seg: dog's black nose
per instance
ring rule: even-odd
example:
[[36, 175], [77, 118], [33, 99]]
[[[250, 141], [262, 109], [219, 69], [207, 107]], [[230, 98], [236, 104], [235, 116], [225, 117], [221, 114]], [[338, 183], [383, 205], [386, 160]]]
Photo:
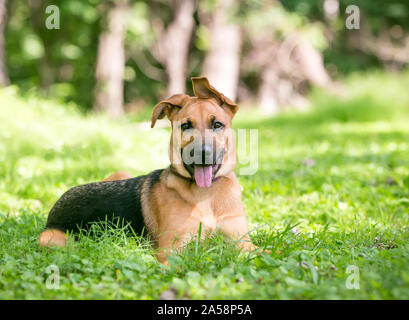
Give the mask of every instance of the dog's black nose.
[[190, 156], [193, 161], [193, 164], [198, 165], [213, 165], [214, 163], [214, 159], [213, 150], [212, 146], [208, 145], [200, 145], [202, 146], [197, 146], [190, 151]]
[[202, 164], [207, 165], [213, 165], [214, 160], [213, 153], [213, 149], [211, 146], [207, 145], [203, 145], [202, 150]]

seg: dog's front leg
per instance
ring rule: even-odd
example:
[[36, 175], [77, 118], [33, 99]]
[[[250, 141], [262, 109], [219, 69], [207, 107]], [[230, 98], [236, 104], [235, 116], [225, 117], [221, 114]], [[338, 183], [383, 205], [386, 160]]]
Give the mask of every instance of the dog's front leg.
[[158, 261], [168, 266], [167, 256], [178, 250], [182, 249], [192, 238], [192, 233], [170, 232], [168, 231], [160, 236], [158, 240], [158, 244], [157, 257]]
[[[176, 218], [167, 221], [162, 227], [163, 228], [157, 240], [158, 249], [157, 252], [157, 258], [159, 262], [167, 264], [167, 256], [183, 248], [193, 239], [198, 235], [198, 231], [201, 230], [201, 237], [203, 238], [209, 230], [209, 228], [200, 220], [199, 215], [191, 214], [189, 218], [180, 214], [177, 216], [172, 216]], [[201, 221], [204, 228], [200, 228]]]
[[[252, 243], [249, 234], [247, 221], [245, 216], [238, 216], [234, 217], [227, 217], [223, 219], [218, 221], [217, 229], [231, 238], [238, 241], [238, 245], [240, 249], [250, 252], [258, 250], [260, 248]], [[263, 249], [264, 250], [261, 252], [270, 253], [272, 252], [269, 250]]]
[[248, 233], [248, 226], [247, 221], [245, 216], [240, 215], [238, 216], [228, 216], [219, 218], [217, 222], [217, 229], [229, 237], [235, 240], [239, 240], [238, 246], [242, 249], [248, 251], [254, 251], [259, 247], [254, 246], [252, 243]]
[[[249, 252], [259, 249], [259, 247], [252, 244], [251, 239], [249, 235], [248, 225], [247, 220], [244, 214], [237, 216], [227, 216], [218, 220], [217, 225], [217, 229], [231, 238], [239, 241], [238, 246], [242, 249]], [[267, 253], [271, 253], [271, 251], [264, 249], [263, 252]]]

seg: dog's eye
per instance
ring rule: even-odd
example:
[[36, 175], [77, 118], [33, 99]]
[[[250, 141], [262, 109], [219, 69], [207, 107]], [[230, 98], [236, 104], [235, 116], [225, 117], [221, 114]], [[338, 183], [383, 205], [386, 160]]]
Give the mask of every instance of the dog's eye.
[[224, 127], [224, 124], [220, 122], [216, 121], [213, 125], [214, 130], [215, 129], [219, 129]]
[[192, 126], [190, 122], [185, 122], [187, 123], [183, 123], [181, 126], [182, 131], [192, 128]]

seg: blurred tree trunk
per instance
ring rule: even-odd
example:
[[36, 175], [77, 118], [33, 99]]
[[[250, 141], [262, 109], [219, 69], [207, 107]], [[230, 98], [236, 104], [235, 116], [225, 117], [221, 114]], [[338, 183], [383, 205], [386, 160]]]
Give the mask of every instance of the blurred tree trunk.
[[264, 114], [275, 114], [279, 112], [279, 103], [276, 91], [277, 86], [279, 80], [278, 71], [274, 63], [269, 63], [261, 70], [260, 79], [260, 86], [258, 95], [259, 105], [260, 110]]
[[310, 42], [298, 36], [295, 40], [294, 56], [295, 60], [304, 76], [307, 81], [313, 85], [317, 86], [324, 87], [331, 81], [326, 70], [324, 64], [323, 58], [321, 52], [314, 48]]
[[106, 111], [110, 116], [115, 117], [119, 116], [124, 113], [123, 104], [123, 83], [125, 64], [124, 39], [125, 35], [125, 18], [127, 7], [127, 3], [118, 1], [114, 1], [108, 11], [107, 18], [107, 30], [103, 31], [99, 38], [96, 71], [96, 83], [95, 92], [94, 109], [98, 111]]
[[241, 36], [240, 26], [229, 22], [228, 19], [232, 16], [231, 11], [234, 0], [226, 0], [224, 1], [219, 1], [217, 6], [209, 16], [201, 15], [201, 22], [208, 27], [210, 38], [210, 48], [206, 55], [204, 62], [202, 75], [207, 76], [211, 84], [221, 92], [231, 99], [236, 100], [240, 68]]
[[4, 35], [6, 23], [7, 13], [6, 4], [6, 0], [0, 0], [0, 85], [5, 86], [9, 85], [10, 84], [8, 76], [6, 64], [5, 47], [5, 39]]
[[258, 101], [260, 109], [264, 114], [277, 114], [284, 106], [291, 105], [299, 109], [304, 108], [307, 102], [303, 96], [307, 85], [311, 85], [324, 87], [331, 81], [325, 69], [321, 53], [317, 50], [307, 41], [296, 33], [290, 35], [282, 42], [271, 40], [264, 34], [258, 34], [257, 38], [253, 40], [253, 47], [252, 52], [246, 58], [245, 63], [256, 66], [260, 71], [260, 84], [258, 94]]
[[51, 62], [50, 55], [50, 49], [49, 40], [44, 32], [45, 23], [44, 16], [46, 3], [41, 0], [30, 0], [28, 1], [30, 13], [30, 18], [32, 26], [36, 34], [40, 39], [42, 43], [44, 49], [44, 53], [37, 63], [38, 72], [40, 77], [41, 84], [41, 88], [46, 91], [47, 91], [51, 84], [55, 82], [56, 75], [55, 70]]
[[189, 47], [195, 23], [193, 15], [196, 7], [196, 1], [192, 0], [171, 0], [170, 4], [172, 8], [174, 18], [166, 30], [162, 30], [156, 45], [153, 50], [154, 55], [165, 67], [168, 80], [167, 96], [185, 92], [186, 73], [188, 62]]

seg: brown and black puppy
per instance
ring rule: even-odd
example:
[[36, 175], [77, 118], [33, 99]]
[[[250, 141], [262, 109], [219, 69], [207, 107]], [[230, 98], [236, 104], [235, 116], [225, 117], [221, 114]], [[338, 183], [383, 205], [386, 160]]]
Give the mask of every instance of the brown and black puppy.
[[204, 231], [213, 231], [218, 230], [235, 239], [243, 239], [239, 242], [242, 249], [251, 250], [255, 248], [250, 242], [246, 217], [241, 200], [241, 188], [233, 171], [236, 163], [236, 152], [231, 129], [233, 117], [239, 108], [236, 104], [212, 87], [205, 77], [192, 78], [195, 97], [182, 94], [175, 95], [158, 103], [153, 110], [151, 128], [155, 125], [156, 120], [167, 116], [172, 124], [172, 133], [170, 145], [170, 167], [152, 172], [148, 175], [132, 178], [127, 173], [119, 172], [100, 182], [75, 187], [66, 192], [51, 209], [46, 226], [46, 230], [40, 236], [40, 243], [44, 246], [63, 246], [66, 242], [66, 230], [77, 232], [79, 228], [87, 228], [89, 223], [102, 220], [119, 218], [130, 224], [136, 234], [141, 234], [144, 229], [155, 241], [158, 248], [158, 260], [167, 264], [166, 255], [168, 250], [182, 247], [197, 234], [201, 222]]

